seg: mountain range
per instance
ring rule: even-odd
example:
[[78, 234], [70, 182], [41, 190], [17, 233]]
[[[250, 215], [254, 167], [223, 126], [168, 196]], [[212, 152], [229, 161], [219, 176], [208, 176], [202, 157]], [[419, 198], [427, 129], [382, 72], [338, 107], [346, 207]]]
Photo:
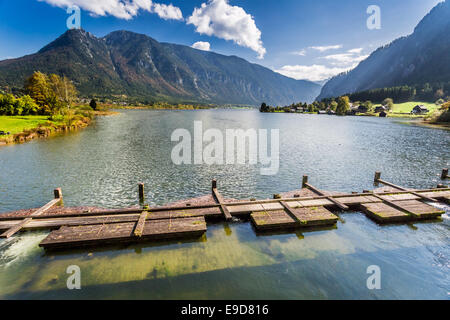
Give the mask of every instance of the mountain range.
[[440, 3], [429, 12], [416, 27], [411, 35], [397, 39], [388, 45], [380, 48], [373, 52], [367, 59], [363, 61], [354, 69], [346, 73], [341, 74], [333, 78], [324, 85], [317, 99], [336, 97], [346, 94], [381, 88], [408, 85], [414, 86], [429, 83], [445, 83], [450, 81], [450, 0]]
[[202, 51], [186, 46], [159, 42], [149, 36], [126, 31], [113, 32], [104, 37], [99, 38], [81, 29], [73, 29], [68, 31], [36, 53], [19, 58], [0, 61], [0, 87], [21, 88], [26, 78], [36, 71], [67, 76], [72, 80], [82, 97], [119, 97], [146, 103], [157, 101], [250, 105], [259, 105], [263, 102], [273, 105], [284, 105], [299, 101], [313, 101], [320, 91], [321, 86], [313, 82], [291, 79], [262, 66], [250, 63], [243, 59], [235, 56], [226, 56], [212, 52]]

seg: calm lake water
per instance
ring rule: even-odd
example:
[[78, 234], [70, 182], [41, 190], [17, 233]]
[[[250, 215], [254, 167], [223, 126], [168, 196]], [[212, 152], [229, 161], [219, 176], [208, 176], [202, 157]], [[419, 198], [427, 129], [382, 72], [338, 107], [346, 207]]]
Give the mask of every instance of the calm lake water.
[[[89, 205], [112, 208], [137, 205], [137, 182], [145, 182], [148, 202], [153, 206], [209, 193], [212, 179], [216, 178], [223, 196], [242, 199], [251, 197], [266, 198], [274, 194], [300, 188], [302, 174], [309, 175], [311, 184], [323, 189], [349, 192], [372, 188], [374, 171], [381, 171], [384, 179], [408, 187], [436, 187], [441, 170], [450, 165], [450, 131], [405, 124], [391, 119], [283, 114], [263, 114], [248, 110], [160, 111], [144, 111], [130, 110], [115, 116], [99, 118], [95, 125], [81, 131], [44, 140], [0, 148], [0, 212], [40, 206], [51, 200], [54, 187], [62, 187], [66, 206]], [[206, 236], [199, 241], [135, 245], [47, 254], [37, 244], [46, 236], [46, 232], [26, 232], [0, 242], [0, 299], [143, 298], [158, 299], [450, 299], [450, 228], [441, 222], [388, 226], [379, 226], [359, 212], [341, 214], [336, 228], [311, 232], [267, 235], [257, 235], [249, 223], [209, 224]], [[193, 132], [194, 121], [203, 121], [203, 129], [280, 129], [280, 167], [277, 176], [260, 176], [260, 165], [174, 165], [171, 160], [171, 150], [177, 144], [170, 139], [174, 129], [183, 128]], [[82, 273], [82, 290], [68, 290], [66, 268], [71, 265], [79, 265]], [[367, 290], [367, 268], [372, 265], [380, 266], [382, 275], [382, 290]]]

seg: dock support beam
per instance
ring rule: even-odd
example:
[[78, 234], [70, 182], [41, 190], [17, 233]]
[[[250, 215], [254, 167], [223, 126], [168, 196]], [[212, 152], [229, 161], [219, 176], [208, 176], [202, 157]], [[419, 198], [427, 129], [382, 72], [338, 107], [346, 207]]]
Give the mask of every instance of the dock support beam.
[[379, 181], [381, 178], [381, 172], [377, 172], [375, 173], [374, 182], [374, 186], [378, 186], [377, 187], [379, 186]]
[[442, 170], [441, 179], [444, 180], [448, 178], [449, 178], [448, 172], [449, 170], [450, 169], [446, 168]]
[[212, 194], [216, 201], [219, 205], [224, 216], [226, 221], [230, 221], [232, 220], [232, 216], [229, 211], [224, 202], [224, 199], [217, 189], [217, 182], [214, 178], [214, 180], [212, 180]]
[[54, 197], [55, 199], [59, 199], [60, 200], [57, 205], [59, 206], [63, 206], [63, 199], [62, 190], [61, 188], [58, 188], [54, 189]]
[[302, 188], [307, 188], [308, 180], [308, 176], [304, 175], [302, 181]]
[[141, 204], [142, 204], [146, 201], [145, 200], [144, 183], [140, 183], [138, 184], [139, 190], [139, 199]]

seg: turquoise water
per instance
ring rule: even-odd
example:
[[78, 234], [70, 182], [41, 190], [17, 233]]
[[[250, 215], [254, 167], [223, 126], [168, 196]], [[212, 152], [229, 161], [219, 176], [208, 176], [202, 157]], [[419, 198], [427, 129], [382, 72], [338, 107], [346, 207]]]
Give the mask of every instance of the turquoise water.
[[[40, 206], [50, 200], [54, 187], [62, 187], [66, 206], [91, 205], [113, 208], [137, 204], [137, 182], [145, 182], [149, 204], [159, 204], [209, 193], [211, 180], [217, 178], [222, 195], [234, 198], [269, 197], [273, 194], [300, 188], [302, 174], [309, 175], [311, 183], [323, 189], [342, 191], [359, 191], [372, 188], [374, 171], [382, 171], [384, 179], [408, 187], [431, 187], [440, 182], [438, 173], [450, 163], [450, 131], [403, 124], [391, 119], [284, 114], [263, 114], [253, 111], [223, 110], [188, 111], [132, 111], [122, 112], [117, 116], [99, 118], [96, 125], [75, 133], [0, 149], [0, 212]], [[248, 221], [228, 224], [208, 224], [207, 236], [197, 241], [125, 246], [47, 254], [37, 244], [46, 236], [46, 232], [28, 232], [0, 242], [0, 298], [60, 298], [239, 299], [449, 299], [450, 285], [449, 269], [450, 265], [449, 227], [440, 222], [390, 226], [379, 226], [358, 212], [341, 214], [336, 228], [302, 233], [257, 235]], [[280, 129], [280, 170], [276, 176], [260, 176], [259, 165], [234, 165], [220, 166], [190, 165], [176, 166], [169, 160], [174, 143], [170, 141], [171, 133], [178, 128], [193, 129], [193, 122], [202, 119], [204, 128], [233, 129]], [[66, 268], [77, 264], [81, 269], [82, 290], [68, 290]], [[367, 290], [367, 266], [376, 265], [381, 269], [381, 290]]]

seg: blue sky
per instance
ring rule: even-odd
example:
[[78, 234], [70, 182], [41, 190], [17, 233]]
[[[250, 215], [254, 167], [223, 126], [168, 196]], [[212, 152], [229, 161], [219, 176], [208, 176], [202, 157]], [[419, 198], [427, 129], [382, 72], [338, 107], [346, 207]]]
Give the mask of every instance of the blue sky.
[[[67, 30], [66, 21], [69, 16], [66, 12], [67, 5], [78, 5], [81, 9], [81, 27], [97, 36], [103, 36], [114, 30], [128, 30], [146, 34], [162, 42], [170, 42], [192, 46], [196, 43], [197, 48], [206, 49], [227, 55], [236, 55], [298, 79], [319, 81], [353, 67], [379, 46], [386, 44], [399, 37], [410, 34], [424, 15], [442, 0], [247, 0], [126, 0], [0, 0], [0, 59], [23, 56], [35, 52]], [[381, 28], [373, 30], [367, 28], [367, 8], [371, 5], [377, 5], [381, 10]]]

